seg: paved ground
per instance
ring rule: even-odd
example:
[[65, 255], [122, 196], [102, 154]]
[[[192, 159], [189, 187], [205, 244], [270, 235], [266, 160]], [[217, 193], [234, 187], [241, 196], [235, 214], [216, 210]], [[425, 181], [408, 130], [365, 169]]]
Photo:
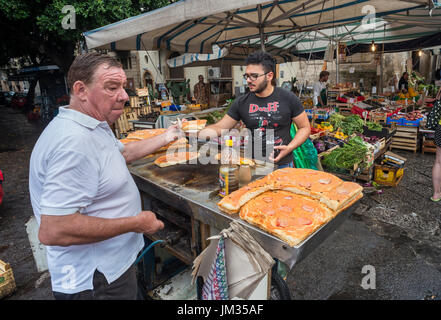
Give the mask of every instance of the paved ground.
[[[398, 187], [385, 189], [383, 193], [366, 195], [354, 215], [349, 218], [324, 242], [310, 255], [291, 270], [287, 280], [294, 299], [441, 299], [441, 240], [440, 236], [441, 204], [434, 204], [427, 200], [431, 194], [431, 169], [435, 155], [396, 151], [409, 160], [405, 175]], [[48, 273], [38, 273], [29, 244], [25, 224], [32, 215], [28, 189], [28, 168], [31, 151], [42, 129], [38, 124], [28, 122], [23, 114], [0, 105], [0, 167], [3, 171], [6, 179], [4, 186], [6, 194], [4, 202], [0, 207], [0, 259], [12, 264], [18, 290], [8, 299], [53, 299], [50, 288], [50, 279]], [[364, 277], [373, 275], [372, 270], [367, 273], [362, 273], [363, 267], [368, 265], [375, 268], [375, 289], [364, 290], [361, 285]]]

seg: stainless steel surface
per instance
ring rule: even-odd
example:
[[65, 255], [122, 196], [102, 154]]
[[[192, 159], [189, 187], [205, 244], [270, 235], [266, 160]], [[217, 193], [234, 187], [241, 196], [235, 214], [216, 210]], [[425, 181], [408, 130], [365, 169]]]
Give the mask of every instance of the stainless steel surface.
[[[262, 247], [274, 257], [284, 262], [291, 268], [310, 253], [334, 231], [354, 210], [357, 204], [344, 211], [328, 223], [319, 229], [297, 246], [291, 247], [285, 242], [251, 225], [239, 218], [237, 214], [231, 215], [224, 213], [218, 209], [217, 202], [221, 199], [218, 195], [219, 190], [218, 179], [218, 173], [219, 165], [209, 164], [205, 165], [197, 164], [186, 164], [160, 168], [153, 163], [154, 158], [144, 160], [129, 165], [129, 169], [139, 189], [153, 197], [165, 202], [169, 205], [194, 218], [219, 230], [229, 227], [229, 223], [234, 220], [245, 226]], [[253, 180], [270, 172], [273, 167], [259, 166], [259, 176], [254, 172]]]

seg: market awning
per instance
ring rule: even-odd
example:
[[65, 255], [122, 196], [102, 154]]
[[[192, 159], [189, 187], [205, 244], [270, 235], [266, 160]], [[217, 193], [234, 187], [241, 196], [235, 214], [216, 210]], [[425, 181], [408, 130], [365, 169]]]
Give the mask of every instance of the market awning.
[[[273, 49], [267, 51], [276, 54], [280, 51], [287, 51], [291, 54], [301, 57], [307, 57], [312, 54], [312, 58], [322, 58], [325, 51], [330, 43], [335, 44], [339, 42], [345, 43], [348, 47], [348, 54], [369, 51], [372, 40], [377, 44], [385, 44], [384, 48], [385, 52], [415, 50], [441, 45], [441, 10], [433, 11], [431, 16], [429, 9], [414, 9], [401, 14], [392, 14], [375, 20], [375, 24], [366, 25], [361, 22], [356, 22], [341, 26], [326, 29], [304, 32], [295, 33], [288, 35], [270, 36], [265, 43], [272, 45]], [[249, 43], [254, 46], [260, 46], [260, 40], [256, 39], [251, 41], [245, 40], [238, 43], [243, 44]]]
[[[173, 68], [183, 66], [189, 66], [193, 67], [200, 66], [218, 66], [222, 64], [225, 65], [245, 65], [245, 61], [248, 55], [252, 52], [260, 49], [260, 45], [239, 44], [229, 45], [221, 49], [217, 46], [213, 47], [213, 54], [185, 53], [177, 57], [167, 60], [168, 67]], [[300, 59], [286, 50], [281, 50], [280, 48], [269, 45], [265, 47], [267, 51], [276, 52], [273, 56], [278, 63], [283, 63], [297, 61]]]
[[174, 4], [84, 33], [88, 48], [96, 48], [118, 50], [152, 50], [164, 48], [174, 51], [185, 53], [211, 53], [213, 44], [217, 44], [222, 47], [228, 44], [250, 39], [263, 39], [275, 35], [309, 32], [362, 21], [370, 12], [366, 6], [374, 6], [377, 19], [392, 14], [405, 14], [409, 9], [424, 8], [428, 1], [372, 0], [285, 0], [273, 1], [251, 0], [208, 0], [204, 1], [196, 0], [182, 0]]

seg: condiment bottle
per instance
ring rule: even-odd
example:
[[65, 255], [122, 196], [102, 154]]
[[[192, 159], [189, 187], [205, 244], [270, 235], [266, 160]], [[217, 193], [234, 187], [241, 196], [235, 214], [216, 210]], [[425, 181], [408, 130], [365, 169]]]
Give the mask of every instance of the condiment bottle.
[[251, 180], [252, 179], [251, 168], [249, 164], [246, 164], [242, 162], [241, 163], [239, 170], [239, 182], [240, 186], [242, 186], [248, 184]]
[[232, 148], [233, 144], [233, 140], [226, 140], [226, 144], [228, 151], [229, 160], [227, 164], [221, 164], [219, 171], [219, 178], [220, 190], [219, 194], [222, 198], [228, 195], [239, 188], [239, 166], [233, 162], [233, 152], [234, 152]]

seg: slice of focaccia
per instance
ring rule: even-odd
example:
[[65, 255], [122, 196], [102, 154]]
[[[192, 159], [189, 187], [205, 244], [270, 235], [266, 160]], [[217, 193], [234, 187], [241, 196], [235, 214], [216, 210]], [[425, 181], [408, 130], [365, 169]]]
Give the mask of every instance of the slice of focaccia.
[[155, 152], [157, 152], [164, 151], [169, 149], [173, 149], [184, 148], [188, 146], [187, 139], [185, 138], [181, 138], [177, 140], [172, 142], [171, 142], [165, 146], [162, 147]]
[[207, 120], [192, 120], [190, 121], [186, 121], [182, 122], [182, 129], [184, 132], [195, 131], [199, 131], [205, 128]]
[[193, 159], [195, 159], [199, 157], [199, 153], [197, 152], [191, 152], [185, 151], [187, 152], [179, 152], [169, 153], [158, 158], [153, 162], [160, 167], [166, 167], [174, 165], [181, 164], [185, 163]]
[[157, 129], [149, 129], [137, 130], [133, 132], [131, 132], [127, 135], [127, 139], [134, 139], [141, 140], [150, 138], [161, 134], [165, 132], [166, 132], [167, 129], [163, 128], [159, 128]]

